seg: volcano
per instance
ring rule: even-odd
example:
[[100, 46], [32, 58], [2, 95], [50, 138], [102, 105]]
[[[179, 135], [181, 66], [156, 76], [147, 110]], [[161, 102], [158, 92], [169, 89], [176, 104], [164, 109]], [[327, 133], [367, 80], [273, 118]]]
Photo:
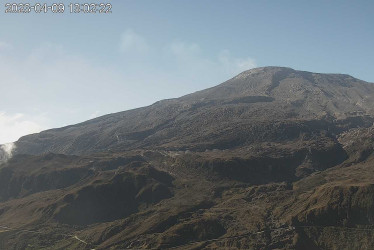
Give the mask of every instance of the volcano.
[[31, 245], [37, 249], [48, 247], [55, 249], [108, 249], [145, 248], [212, 249], [221, 248], [246, 249], [374, 249], [374, 85], [345, 74], [321, 74], [280, 67], [264, 67], [248, 70], [217, 86], [174, 99], [163, 100], [146, 107], [106, 115], [78, 124], [25, 136], [15, 142], [11, 159], [5, 150], [0, 149], [0, 229], [0, 246], [6, 249], [24, 249]]

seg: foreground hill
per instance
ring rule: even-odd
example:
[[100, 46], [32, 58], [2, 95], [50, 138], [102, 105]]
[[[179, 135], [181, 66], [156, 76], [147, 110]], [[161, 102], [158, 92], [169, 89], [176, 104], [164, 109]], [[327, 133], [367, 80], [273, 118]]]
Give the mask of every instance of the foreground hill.
[[[249, 70], [218, 86], [175, 99], [162, 101], [147, 107], [104, 116], [79, 124], [23, 137], [16, 144], [14, 155], [0, 166], [0, 249], [137, 249], [141, 248], [162, 249], [214, 249], [219, 248], [242, 249], [374, 249], [374, 85], [346, 75], [324, 74], [297, 71], [287, 68], [267, 67]], [[4, 159], [9, 158], [3, 150]]]

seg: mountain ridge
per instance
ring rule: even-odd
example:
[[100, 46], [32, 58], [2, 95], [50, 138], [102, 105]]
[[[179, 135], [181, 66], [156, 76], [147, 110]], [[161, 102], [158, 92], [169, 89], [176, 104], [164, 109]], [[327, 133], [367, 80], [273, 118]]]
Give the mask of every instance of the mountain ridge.
[[[154, 146], [169, 147], [171, 141], [182, 140], [185, 124], [201, 124], [194, 129], [202, 137], [207, 137], [213, 130], [220, 131], [226, 130], [228, 124], [222, 127], [216, 127], [215, 118], [227, 116], [222, 123], [231, 122], [233, 126], [250, 125], [250, 120], [266, 122], [298, 120], [302, 121], [328, 119], [333, 120], [342, 120], [360, 116], [374, 117], [374, 85], [354, 78], [348, 75], [326, 74], [318, 74], [302, 71], [297, 71], [290, 68], [270, 67], [264, 67], [245, 71], [217, 86], [190, 94], [178, 98], [163, 100], [148, 106], [126, 111], [110, 114], [81, 123], [22, 137], [16, 143], [17, 147], [15, 153], [22, 153], [37, 154], [51, 152], [58, 153], [79, 154], [109, 150], [142, 148], [148, 145]], [[197, 141], [196, 137], [189, 141]]]

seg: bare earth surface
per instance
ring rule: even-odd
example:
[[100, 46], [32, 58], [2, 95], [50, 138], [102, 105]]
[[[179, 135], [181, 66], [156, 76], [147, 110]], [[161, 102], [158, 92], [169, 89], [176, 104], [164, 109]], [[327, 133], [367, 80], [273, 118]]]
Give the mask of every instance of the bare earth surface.
[[147, 107], [104, 116], [83, 123], [23, 137], [16, 144], [12, 159], [4, 150], [0, 150], [0, 239], [0, 249], [199, 249], [374, 249], [374, 85], [346, 75], [313, 73], [278, 67], [266, 67], [246, 71], [218, 86], [175, 99], [164, 100]]

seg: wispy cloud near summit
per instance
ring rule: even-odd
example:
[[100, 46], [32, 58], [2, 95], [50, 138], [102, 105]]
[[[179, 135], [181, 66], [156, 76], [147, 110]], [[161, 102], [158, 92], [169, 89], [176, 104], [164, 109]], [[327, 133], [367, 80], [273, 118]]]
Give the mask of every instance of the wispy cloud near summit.
[[253, 68], [257, 66], [255, 60], [250, 57], [236, 57], [227, 49], [216, 52], [212, 54], [208, 54], [198, 43], [179, 42], [174, 42], [166, 46], [166, 51], [174, 57], [176, 67], [177, 67], [181, 74], [192, 76], [191, 82], [202, 81], [209, 82], [209, 78], [215, 80], [215, 84], [220, 83], [220, 81], [225, 80], [243, 71]]
[[30, 120], [23, 114], [8, 115], [0, 112], [0, 144], [13, 142], [18, 140], [21, 136], [34, 133], [37, 133], [45, 129], [46, 129], [46, 125], [41, 120], [39, 117], [39, 121], [34, 120]]
[[61, 44], [46, 42], [25, 50], [16, 43], [12, 44], [0, 41], [0, 74], [2, 78], [0, 89], [4, 94], [0, 99], [0, 144], [15, 141], [21, 136], [54, 127], [59, 127], [81, 122], [99, 115], [148, 105], [161, 99], [171, 98], [180, 96], [215, 85], [228, 79], [234, 75], [255, 66], [254, 60], [243, 55], [237, 56], [227, 50], [215, 50], [202, 46], [196, 41], [191, 42], [172, 40], [161, 40], [157, 43], [152, 42], [151, 35], [137, 30], [127, 29], [118, 33], [117, 39], [110, 48], [115, 54], [116, 63], [110, 63], [95, 59], [83, 53], [79, 53]]

